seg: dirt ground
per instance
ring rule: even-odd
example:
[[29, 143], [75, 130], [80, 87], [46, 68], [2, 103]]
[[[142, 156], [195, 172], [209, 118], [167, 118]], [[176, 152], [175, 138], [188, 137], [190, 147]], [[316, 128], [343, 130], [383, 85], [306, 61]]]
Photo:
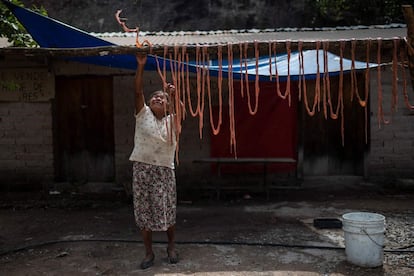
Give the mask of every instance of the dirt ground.
[[[134, 222], [131, 201], [121, 194], [102, 195], [29, 195], [3, 194], [0, 203], [0, 275], [414, 275], [414, 192], [410, 189], [396, 190], [368, 183], [354, 182], [343, 178], [332, 181], [305, 183], [298, 189], [273, 190], [270, 200], [266, 200], [262, 195], [250, 194], [251, 198], [246, 200], [244, 193], [228, 193], [219, 201], [208, 198], [193, 200], [180, 200], [177, 216], [177, 245], [181, 262], [175, 265], [168, 264], [166, 258], [166, 238], [164, 233], [154, 233], [155, 265], [144, 272], [138, 267], [144, 252], [140, 237]], [[342, 229], [317, 229], [313, 224], [315, 218], [341, 218], [344, 213], [362, 211], [381, 213], [386, 217], [385, 243], [383, 265], [376, 268], [365, 268], [350, 263], [347, 259], [344, 248], [344, 234]]]

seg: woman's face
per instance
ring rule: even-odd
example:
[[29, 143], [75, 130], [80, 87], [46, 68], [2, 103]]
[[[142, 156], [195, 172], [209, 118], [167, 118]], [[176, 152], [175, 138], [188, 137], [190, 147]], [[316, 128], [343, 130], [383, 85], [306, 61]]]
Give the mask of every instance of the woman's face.
[[151, 98], [149, 100], [149, 106], [154, 113], [165, 114], [167, 110], [168, 104], [168, 96], [166, 93], [159, 91], [161, 92], [156, 92], [152, 94]]

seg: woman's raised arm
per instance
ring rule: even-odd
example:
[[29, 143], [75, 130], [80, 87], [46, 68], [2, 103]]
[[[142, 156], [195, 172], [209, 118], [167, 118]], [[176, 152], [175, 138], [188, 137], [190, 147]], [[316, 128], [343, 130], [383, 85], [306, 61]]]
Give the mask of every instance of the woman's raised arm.
[[143, 89], [143, 77], [144, 69], [147, 57], [146, 54], [137, 54], [136, 56], [137, 64], [137, 68], [135, 78], [135, 105], [136, 111], [134, 112], [138, 113], [144, 106], [145, 101]]

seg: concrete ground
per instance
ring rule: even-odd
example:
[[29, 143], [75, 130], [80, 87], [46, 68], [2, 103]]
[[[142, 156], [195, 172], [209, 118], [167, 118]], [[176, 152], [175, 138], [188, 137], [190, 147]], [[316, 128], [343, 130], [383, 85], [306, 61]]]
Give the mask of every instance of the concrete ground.
[[[395, 185], [389, 187], [344, 177], [306, 180], [300, 188], [273, 190], [269, 201], [262, 194], [247, 194], [235, 191], [226, 193], [220, 201], [210, 198], [193, 198], [187, 196], [179, 202], [177, 218], [177, 246], [181, 261], [175, 265], [168, 264], [166, 258], [166, 238], [164, 233], [154, 233], [155, 265], [144, 272], [138, 267], [144, 253], [140, 237], [134, 223], [131, 203], [126, 197], [119, 194], [101, 196], [80, 194], [64, 195], [19, 195], [2, 193], [0, 205], [0, 275], [414, 275], [414, 193], [410, 185], [396, 189]], [[341, 219], [343, 214], [356, 211], [363, 211], [383, 214], [386, 218], [383, 265], [371, 269], [348, 262], [344, 247], [344, 231], [340, 228], [314, 228], [314, 219]]]

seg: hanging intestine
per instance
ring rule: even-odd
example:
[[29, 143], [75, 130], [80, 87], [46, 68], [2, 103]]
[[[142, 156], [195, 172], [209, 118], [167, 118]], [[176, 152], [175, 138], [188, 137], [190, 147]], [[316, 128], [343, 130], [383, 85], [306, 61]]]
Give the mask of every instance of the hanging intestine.
[[[409, 101], [409, 98], [407, 90], [407, 78], [406, 74], [405, 65], [406, 58], [405, 54], [407, 51], [405, 48], [404, 51], [400, 51], [400, 53], [399, 58], [400, 58], [399, 62], [397, 61], [395, 61], [395, 63], [398, 63], [401, 68], [402, 73], [403, 85], [402, 91], [404, 99], [404, 102], [407, 108], [412, 111], [413, 109], [414, 111], [414, 105], [411, 105]], [[394, 51], [397, 52], [397, 48], [399, 48], [399, 40], [400, 39], [396, 38], [394, 40]], [[394, 60], [393, 63], [394, 64]]]
[[227, 54], [228, 68], [228, 99], [229, 115], [230, 137], [230, 151], [235, 155], [233, 156], [237, 157], [236, 137], [235, 118], [234, 96], [233, 75], [233, 49], [231, 44], [228, 44], [227, 46], [228, 56]]
[[[235, 120], [234, 86], [235, 76], [240, 80], [240, 96], [246, 98], [248, 111], [253, 117], [259, 109], [260, 81], [259, 63], [260, 55], [260, 46], [263, 42], [254, 41], [212, 46], [198, 45], [189, 54], [187, 46], [174, 46], [173, 53], [168, 47], [164, 48], [162, 70], [158, 55], [155, 55], [157, 71], [164, 85], [171, 79], [177, 90], [175, 97], [175, 128], [178, 139], [187, 110], [191, 116], [199, 118], [199, 135], [202, 140], [205, 97], [208, 101], [208, 113], [211, 131], [213, 135], [218, 135], [221, 131], [223, 120], [228, 120], [230, 137], [229, 143], [231, 152], [237, 157], [236, 125]], [[298, 100], [303, 103], [303, 107], [308, 116], [313, 116], [321, 111], [325, 119], [340, 120], [342, 146], [345, 142], [344, 125], [346, 121], [344, 117], [344, 61], [347, 44], [351, 61], [350, 75], [350, 101], [357, 100], [358, 105], [352, 108], [360, 107], [364, 109], [365, 131], [365, 142], [368, 143], [369, 109], [371, 66], [376, 66], [377, 78], [377, 118], [379, 127], [390, 122], [384, 116], [382, 77], [382, 65], [382, 38], [376, 38], [376, 63], [372, 65], [370, 54], [373, 50], [373, 41], [369, 39], [364, 40], [366, 68], [362, 68], [365, 80], [363, 90], [358, 84], [358, 73], [361, 69], [356, 67], [357, 44], [362, 42], [354, 39], [337, 41], [339, 57], [338, 87], [332, 90], [328, 57], [331, 41], [313, 41], [316, 52], [316, 60], [312, 61], [317, 72], [312, 79], [306, 81], [305, 68], [305, 62], [303, 54], [303, 41], [297, 41], [298, 59], [298, 67], [297, 86]], [[291, 101], [291, 40], [285, 41], [268, 41], [266, 47], [269, 66], [269, 81], [274, 82], [275, 96], [288, 101], [289, 105]], [[400, 44], [401, 39], [395, 38], [393, 42], [391, 67], [392, 71], [392, 84], [390, 113], [397, 112], [399, 87], [398, 88], [399, 75], [401, 75], [401, 90], [406, 107], [413, 111], [414, 106], [409, 103], [405, 62], [407, 58], [404, 49]], [[284, 48], [287, 60], [287, 74], [284, 80], [286, 87], [282, 93], [281, 89], [279, 71], [277, 67], [278, 49]], [[255, 63], [254, 78], [254, 98], [252, 98], [253, 91], [249, 91], [250, 83], [248, 65], [248, 60], [252, 58], [248, 53], [248, 49], [252, 49]], [[210, 78], [210, 64], [212, 59], [217, 59], [217, 78]], [[233, 69], [234, 55], [234, 48], [238, 53], [238, 70]], [[228, 118], [223, 118], [223, 105], [226, 97], [228, 108]], [[225, 60], [228, 66], [226, 70], [228, 84], [224, 87], [224, 73], [223, 64]], [[197, 66], [194, 73], [190, 72], [189, 67], [190, 61]], [[309, 82], [314, 82], [313, 91], [309, 93]], [[166, 60], [169, 60], [170, 76], [166, 73], [167, 67]], [[217, 83], [217, 90], [212, 90], [212, 80]], [[196, 82], [195, 89], [190, 85], [191, 77]]]
[[329, 75], [328, 56], [329, 41], [324, 41], [323, 44], [323, 68], [324, 68], [322, 84], [323, 84], [323, 90], [322, 88], [323, 93], [322, 97], [323, 105], [323, 111], [325, 119], [327, 119], [328, 118], [327, 101], [328, 94], [330, 94], [330, 82]]
[[[255, 105], [254, 109], [252, 108], [251, 103], [251, 99], [249, 91], [248, 90], [246, 94], [247, 96], [247, 103], [250, 115], [254, 115], [257, 113], [259, 105], [259, 95], [260, 91], [259, 80], [259, 56], [258, 43], [256, 42], [254, 43], [255, 59]], [[247, 82], [246, 84], [247, 88], [249, 86]], [[244, 58], [247, 59], [247, 57]]]
[[222, 73], [222, 48], [221, 45], [218, 49], [217, 55], [218, 65], [218, 77], [217, 81], [218, 93], [218, 107], [219, 109], [217, 126], [215, 128], [213, 114], [212, 95], [211, 97], [210, 79], [208, 79], [208, 93], [209, 107], [210, 123], [212, 131], [213, 134], [216, 135], [220, 132], [220, 128], [222, 123], [222, 82], [223, 78]]
[[[383, 98], [382, 79], [381, 68], [379, 65], [377, 68], [377, 105], [378, 111], [377, 113], [378, 125], [380, 128], [382, 123], [387, 124], [390, 122], [384, 118], [383, 103]], [[377, 49], [377, 60], [378, 64], [381, 64], [381, 39], [377, 39], [378, 46]]]
[[[312, 108], [312, 110], [309, 106], [306, 81], [303, 81], [302, 84], [303, 84], [302, 89], [303, 87], [303, 97], [304, 105], [308, 115], [311, 116], [315, 115], [317, 104], [318, 106], [319, 99], [318, 86], [319, 85], [315, 84], [315, 90]], [[318, 55], [318, 51], [317, 53], [317, 59], [316, 63], [317, 65], [316, 82], [317, 84], [319, 81], [319, 68]], [[301, 57], [300, 60], [301, 72], [304, 72], [304, 66], [303, 53], [300, 53]], [[318, 46], [320, 44], [317, 44], [317, 48]]]

